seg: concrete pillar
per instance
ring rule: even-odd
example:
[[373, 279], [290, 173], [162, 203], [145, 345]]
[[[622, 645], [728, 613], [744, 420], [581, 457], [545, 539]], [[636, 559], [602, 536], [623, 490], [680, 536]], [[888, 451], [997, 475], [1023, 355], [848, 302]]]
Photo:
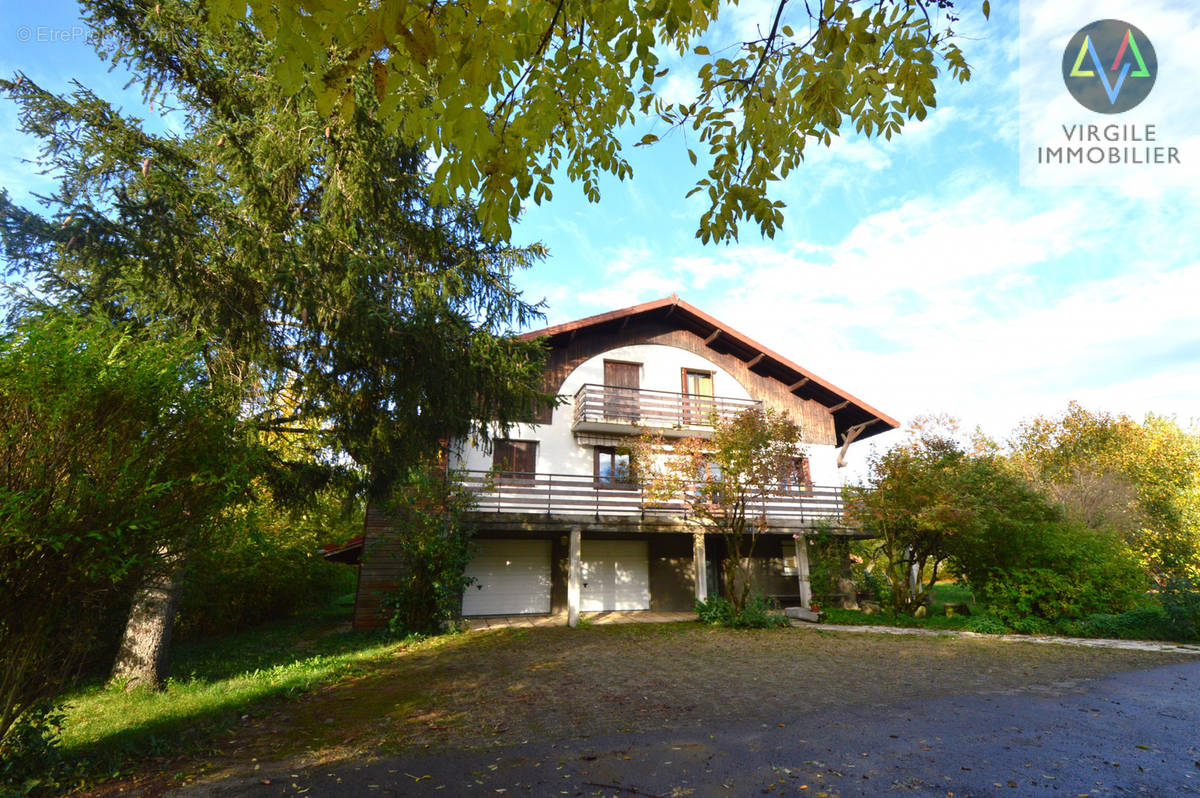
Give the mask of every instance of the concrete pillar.
[[795, 537], [798, 587], [801, 598], [801, 606], [805, 609], [811, 609], [811, 600], [812, 596], [808, 555], [807, 550], [808, 546], [805, 534], [800, 534]]
[[693, 551], [695, 575], [695, 596], [698, 601], [705, 601], [708, 596], [705, 537], [703, 532], [693, 532]]
[[580, 600], [582, 573], [581, 554], [581, 528], [579, 524], [571, 527], [569, 536], [567, 600], [568, 606], [568, 625], [573, 628], [578, 625], [580, 614]]

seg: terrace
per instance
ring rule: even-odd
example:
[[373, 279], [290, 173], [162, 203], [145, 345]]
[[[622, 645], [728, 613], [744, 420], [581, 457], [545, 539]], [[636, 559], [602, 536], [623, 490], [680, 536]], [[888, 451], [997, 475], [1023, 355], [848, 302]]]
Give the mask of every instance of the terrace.
[[647, 429], [656, 431], [668, 437], [711, 437], [715, 421], [729, 419], [748, 409], [761, 407], [761, 402], [749, 399], [709, 396], [586, 383], [575, 393], [572, 431], [605, 434], [630, 434]]
[[[468, 471], [459, 473], [463, 482], [475, 495], [474, 521], [486, 527], [557, 530], [566, 525], [579, 525], [586, 531], [678, 531], [689, 524], [689, 509], [682, 500], [653, 501], [639, 485], [605, 480], [594, 476], [539, 473]], [[750, 508], [750, 513], [766, 520], [770, 533], [820, 528], [848, 536], [861, 536], [860, 532], [847, 525], [842, 487], [835, 486], [807, 486], [796, 488], [782, 487]]]

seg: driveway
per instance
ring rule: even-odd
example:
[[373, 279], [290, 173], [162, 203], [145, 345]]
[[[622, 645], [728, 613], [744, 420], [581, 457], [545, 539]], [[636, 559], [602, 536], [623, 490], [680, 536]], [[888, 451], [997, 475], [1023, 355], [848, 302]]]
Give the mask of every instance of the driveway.
[[181, 796], [283, 795], [330, 796], [359, 795], [521, 795], [698, 796], [761, 795], [812, 796], [1009, 796], [1200, 795], [1200, 661], [1090, 678], [989, 689], [912, 701], [897, 693], [895, 699], [806, 713], [801, 706], [777, 707], [780, 723], [730, 722], [679, 729], [530, 743], [490, 749], [433, 751], [365, 762], [346, 761], [307, 766], [266, 766], [172, 793]]

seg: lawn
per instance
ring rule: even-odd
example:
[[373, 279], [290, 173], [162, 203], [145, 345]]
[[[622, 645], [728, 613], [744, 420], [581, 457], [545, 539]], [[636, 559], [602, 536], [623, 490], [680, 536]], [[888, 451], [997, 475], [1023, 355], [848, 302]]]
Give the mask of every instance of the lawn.
[[410, 644], [388, 643], [339, 629], [326, 618], [280, 626], [202, 646], [180, 647], [175, 678], [165, 693], [123, 693], [92, 688], [74, 695], [63, 738], [69, 755], [109, 760], [103, 773], [147, 771], [146, 755], [183, 756], [150, 764], [158, 779], [186, 780], [251, 762], [301, 757], [319, 760], [453, 746], [483, 747], [602, 734], [684, 728], [756, 719], [766, 723], [788, 723], [799, 712], [985, 690], [1025, 690], [1186, 659], [1179, 655], [1124, 651], [1097, 652], [1064, 646], [1037, 646], [982, 639], [914, 638], [792, 629], [733, 631], [686, 623], [520, 629], [468, 633]]

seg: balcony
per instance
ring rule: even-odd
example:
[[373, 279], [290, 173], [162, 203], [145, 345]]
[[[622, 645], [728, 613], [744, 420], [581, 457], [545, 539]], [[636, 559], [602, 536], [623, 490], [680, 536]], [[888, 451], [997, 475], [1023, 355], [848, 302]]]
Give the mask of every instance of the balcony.
[[[644, 531], [654, 528], [667, 530], [684, 527], [688, 522], [688, 508], [683, 501], [651, 502], [639, 485], [606, 482], [594, 476], [535, 473], [499, 473], [488, 471], [459, 472], [463, 483], [475, 496], [474, 518], [485, 526], [494, 525], [510, 529], [514, 523], [523, 528], [543, 528], [561, 530], [563, 524], [583, 524], [589, 529]], [[847, 527], [842, 487], [834, 486], [814, 486], [800, 489], [783, 488], [748, 510], [755, 518], [764, 516], [771, 527], [777, 529], [799, 529], [828, 527], [843, 534], [856, 534]]]
[[625, 435], [632, 434], [641, 429], [650, 429], [668, 437], [711, 436], [715, 420], [727, 420], [748, 409], [760, 407], [761, 401], [728, 397], [714, 397], [585, 383], [575, 394], [572, 430], [578, 432]]

